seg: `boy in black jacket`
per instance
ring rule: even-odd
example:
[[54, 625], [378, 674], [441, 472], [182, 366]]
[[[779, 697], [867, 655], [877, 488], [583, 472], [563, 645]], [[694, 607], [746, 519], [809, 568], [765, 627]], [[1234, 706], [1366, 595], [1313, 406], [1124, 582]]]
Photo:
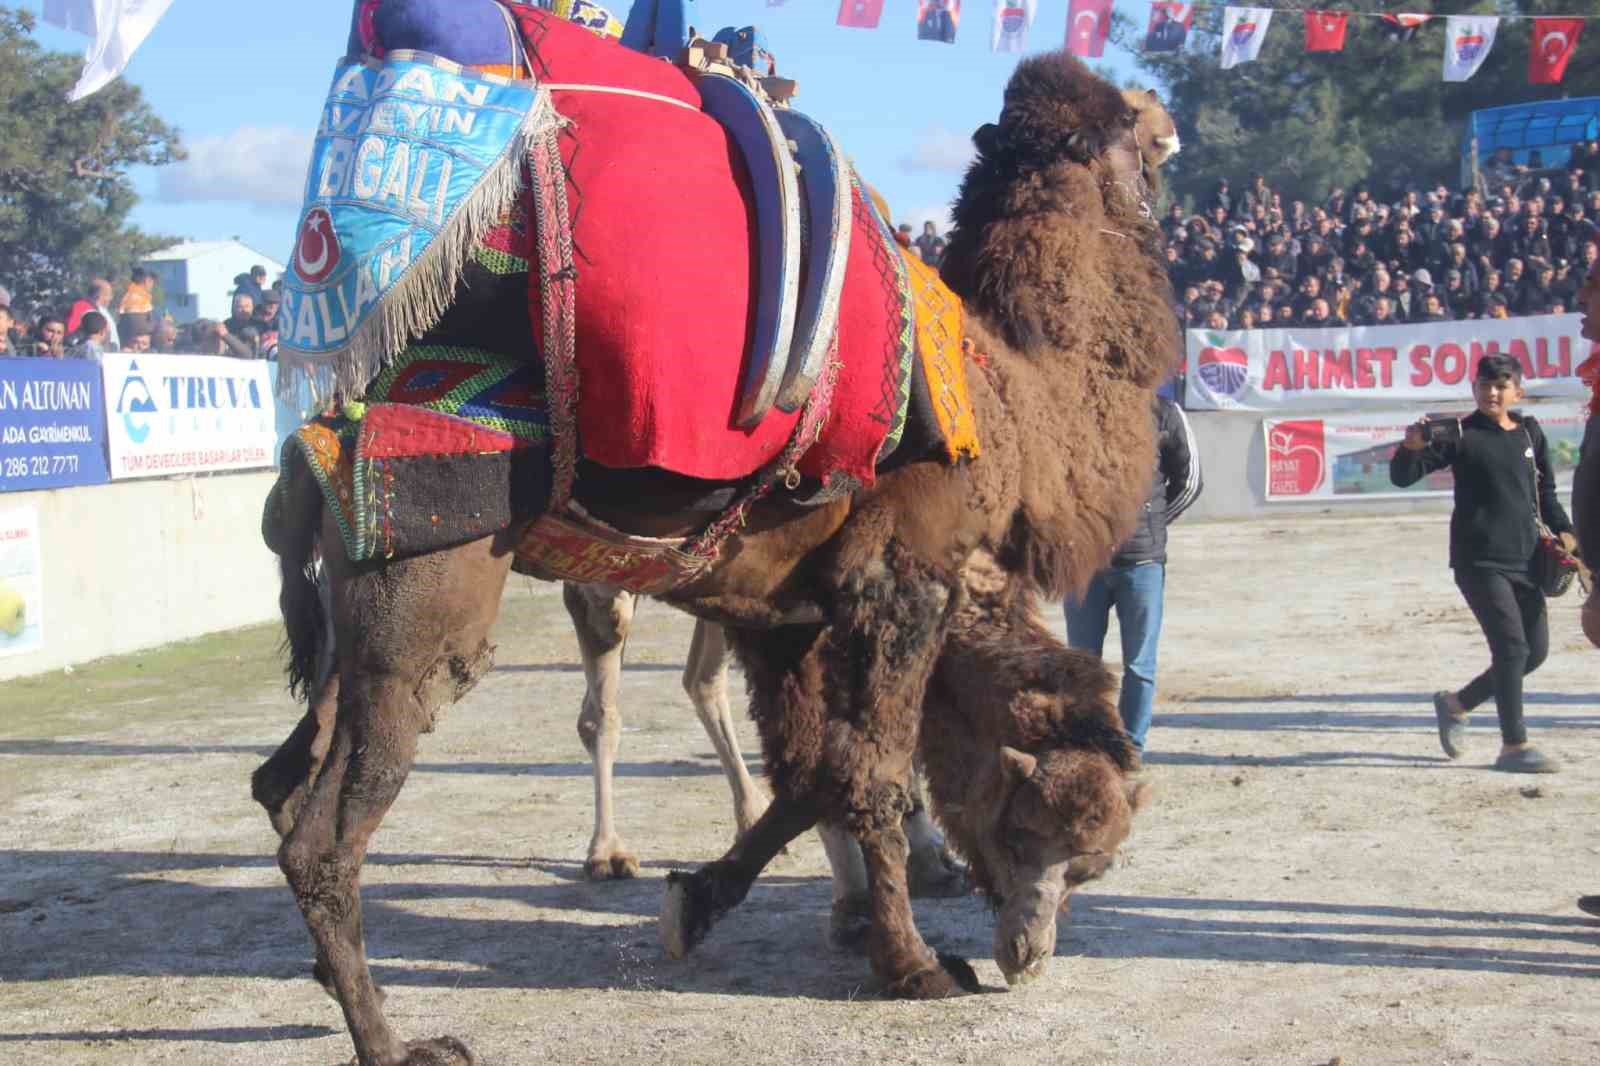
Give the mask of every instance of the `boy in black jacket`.
[[1452, 760], [1464, 753], [1467, 714], [1493, 694], [1504, 743], [1494, 769], [1514, 772], [1549, 773], [1559, 769], [1556, 760], [1528, 744], [1522, 709], [1523, 678], [1543, 663], [1548, 651], [1548, 628], [1544, 595], [1529, 573], [1537, 543], [1536, 515], [1556, 534], [1571, 534], [1572, 524], [1557, 499], [1546, 439], [1534, 418], [1511, 409], [1523, 396], [1520, 363], [1507, 355], [1492, 354], [1482, 358], [1473, 381], [1477, 411], [1459, 422], [1459, 432], [1431, 440], [1427, 422], [1411, 425], [1391, 461], [1390, 479], [1398, 487], [1408, 487], [1429, 473], [1450, 466], [1454, 471], [1454, 507], [1450, 528], [1450, 562], [1457, 584], [1489, 642], [1492, 666], [1457, 692], [1437, 692], [1433, 698], [1441, 745]]

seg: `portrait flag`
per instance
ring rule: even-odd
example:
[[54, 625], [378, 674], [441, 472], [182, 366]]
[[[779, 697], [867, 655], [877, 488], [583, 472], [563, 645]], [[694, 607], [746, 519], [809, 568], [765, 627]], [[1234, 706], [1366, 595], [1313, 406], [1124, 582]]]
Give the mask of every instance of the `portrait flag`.
[[85, 54], [85, 64], [79, 80], [69, 92], [69, 100], [79, 100], [101, 89], [125, 69], [134, 52], [143, 42], [170, 5], [173, 0], [95, 0], [94, 39]]
[[1443, 80], [1447, 82], [1464, 82], [1471, 78], [1478, 70], [1491, 50], [1496, 34], [1499, 19], [1494, 17], [1476, 16], [1449, 16], [1446, 22]]
[[917, 39], [954, 44], [960, 15], [960, 0], [918, 0], [917, 25]]
[[842, 0], [836, 21], [839, 26], [874, 29], [878, 27], [882, 13], [884, 0]]
[[1381, 15], [1384, 36], [1391, 42], [1408, 42], [1414, 39], [1418, 31], [1432, 16], [1428, 14], [1408, 13], [1394, 13]]
[[1582, 18], [1535, 18], [1531, 37], [1528, 67], [1529, 84], [1559, 84], [1563, 79], [1566, 67], [1578, 43], [1584, 23]]
[[1229, 69], [1242, 63], [1253, 61], [1258, 58], [1273, 12], [1272, 8], [1239, 7], [1228, 6], [1224, 10], [1224, 18], [1221, 49], [1221, 69]]
[[1304, 12], [1305, 28], [1305, 51], [1310, 52], [1339, 52], [1344, 49], [1349, 16], [1348, 12], [1336, 11], [1308, 10]]
[[1162, 2], [1158, 1], [1151, 4], [1151, 15], [1143, 47], [1146, 52], [1176, 52], [1182, 49], [1192, 24], [1194, 11], [1192, 3]]
[[991, 42], [991, 50], [995, 52], [1020, 53], [1025, 50], [1026, 36], [1036, 13], [1037, 0], [995, 0]]
[[1068, 50], [1074, 55], [1085, 58], [1096, 58], [1101, 57], [1110, 27], [1112, 0], [1069, 0], [1067, 35]]

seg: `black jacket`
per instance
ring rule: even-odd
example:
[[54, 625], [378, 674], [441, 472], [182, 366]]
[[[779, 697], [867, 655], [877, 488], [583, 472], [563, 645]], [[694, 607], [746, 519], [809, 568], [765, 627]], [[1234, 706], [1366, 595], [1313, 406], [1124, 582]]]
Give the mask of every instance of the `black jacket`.
[[1199, 496], [1203, 488], [1198, 450], [1188, 421], [1180, 408], [1169, 400], [1157, 397], [1154, 413], [1158, 436], [1156, 461], [1150, 490], [1141, 510], [1135, 531], [1119, 548], [1111, 564], [1115, 566], [1131, 566], [1142, 562], [1166, 562], [1167, 525], [1178, 518]]
[[1476, 566], [1518, 573], [1527, 571], [1536, 546], [1535, 487], [1537, 479], [1538, 507], [1547, 526], [1555, 533], [1570, 532], [1573, 526], [1557, 497], [1546, 438], [1534, 417], [1513, 412], [1518, 427], [1505, 431], [1478, 411], [1461, 420], [1461, 441], [1429, 446], [1416, 452], [1397, 446], [1390, 467], [1391, 482], [1400, 487], [1410, 486], [1427, 474], [1450, 466], [1454, 470], [1454, 507], [1450, 522], [1450, 567]]

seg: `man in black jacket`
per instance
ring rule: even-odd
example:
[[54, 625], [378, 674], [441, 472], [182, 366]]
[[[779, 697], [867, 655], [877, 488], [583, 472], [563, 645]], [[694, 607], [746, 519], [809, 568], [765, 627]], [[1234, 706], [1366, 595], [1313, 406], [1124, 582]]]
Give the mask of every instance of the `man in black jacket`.
[[1109, 567], [1096, 574], [1081, 597], [1067, 600], [1065, 611], [1069, 645], [1101, 656], [1111, 608], [1115, 608], [1121, 633], [1123, 673], [1119, 705], [1123, 726], [1142, 753], [1153, 712], [1158, 641], [1162, 618], [1166, 554], [1167, 526], [1196, 500], [1203, 489], [1198, 452], [1189, 423], [1180, 408], [1167, 399], [1158, 397], [1154, 412], [1157, 428], [1157, 451], [1152, 483], [1133, 535], [1120, 546]]

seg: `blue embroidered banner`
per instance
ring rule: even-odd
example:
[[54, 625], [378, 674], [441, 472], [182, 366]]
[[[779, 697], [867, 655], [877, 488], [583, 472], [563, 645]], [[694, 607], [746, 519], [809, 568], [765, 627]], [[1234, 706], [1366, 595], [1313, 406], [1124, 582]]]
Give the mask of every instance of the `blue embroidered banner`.
[[105, 414], [101, 366], [93, 361], [40, 358], [0, 358], [0, 493], [103, 483], [109, 480], [105, 454]]
[[548, 94], [532, 82], [476, 74], [448, 61], [414, 52], [394, 51], [383, 61], [346, 61], [337, 69], [315, 138], [305, 192], [305, 206], [295, 238], [280, 311], [280, 345], [286, 354], [313, 358], [346, 355], [340, 370], [369, 374], [414, 333], [429, 326], [450, 298], [465, 250], [515, 195], [527, 137], [555, 121]]

